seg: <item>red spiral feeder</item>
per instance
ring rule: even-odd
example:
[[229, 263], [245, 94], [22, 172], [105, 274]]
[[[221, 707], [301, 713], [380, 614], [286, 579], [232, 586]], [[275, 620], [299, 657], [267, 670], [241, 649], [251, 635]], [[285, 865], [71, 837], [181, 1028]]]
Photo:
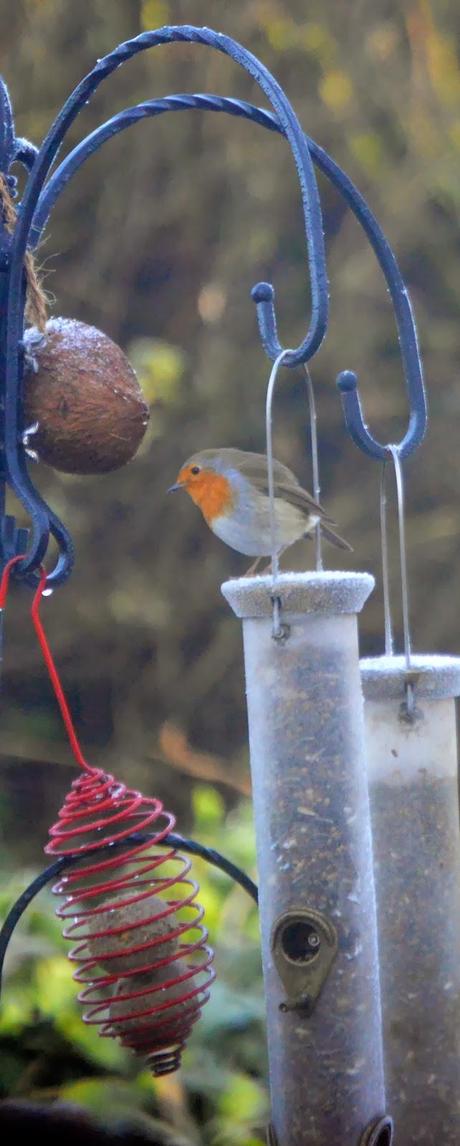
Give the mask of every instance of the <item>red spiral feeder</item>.
[[[76, 780], [50, 833], [51, 841], [44, 850], [51, 856], [77, 854], [82, 857], [52, 890], [65, 898], [56, 915], [65, 921], [64, 939], [77, 940], [68, 957], [79, 966], [73, 978], [86, 987], [79, 993], [85, 1023], [98, 1024], [102, 1036], [118, 1036], [123, 1044], [146, 1057], [155, 1075], [177, 1070], [184, 1044], [210, 993], [212, 951], [206, 946], [207, 933], [202, 923], [203, 909], [197, 902], [198, 884], [189, 878], [190, 862], [163, 841], [174, 826], [174, 818], [157, 799], [148, 799], [95, 768]], [[148, 838], [134, 844], [129, 837], [148, 832]], [[113, 845], [113, 855], [107, 855], [106, 846]]]
[[[155, 1076], [177, 1070], [185, 1043], [209, 996], [209, 987], [215, 976], [201, 906], [197, 901], [198, 885], [189, 875], [191, 862], [168, 844], [167, 837], [175, 825], [175, 817], [164, 809], [161, 802], [126, 787], [113, 776], [89, 765], [83, 757], [38, 611], [47, 580], [44, 569], [32, 605], [32, 618], [75, 757], [84, 771], [71, 786], [45, 850], [48, 855], [78, 857], [52, 890], [65, 899], [55, 913], [66, 922], [63, 938], [75, 941], [68, 958], [79, 965], [73, 978], [85, 987], [78, 993], [85, 1023], [98, 1025], [102, 1037], [118, 1037], [121, 1043], [146, 1058]], [[20, 557], [6, 565], [0, 586], [0, 609], [4, 606], [11, 567]]]

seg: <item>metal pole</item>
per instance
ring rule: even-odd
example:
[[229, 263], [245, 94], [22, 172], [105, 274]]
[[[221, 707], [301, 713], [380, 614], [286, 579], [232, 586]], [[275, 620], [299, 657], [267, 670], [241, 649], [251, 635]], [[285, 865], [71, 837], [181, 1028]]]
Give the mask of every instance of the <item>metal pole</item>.
[[273, 1138], [281, 1146], [357, 1146], [360, 1142], [391, 1143], [391, 1124], [383, 1119], [384, 1101], [378, 964], [372, 859], [356, 619], [374, 584], [368, 574], [318, 573], [280, 574], [275, 582], [283, 619], [282, 639], [272, 639], [272, 577], [245, 578], [224, 583], [222, 592], [243, 624], [251, 762], [259, 871], [262, 944], [267, 1011]]
[[[4, 438], [4, 404], [5, 382], [5, 364], [6, 320], [8, 277], [8, 262], [7, 243], [8, 237], [4, 221], [0, 212], [0, 573], [2, 572], [5, 561], [4, 547], [5, 541], [4, 533], [5, 525], [5, 471]], [[3, 657], [3, 635], [4, 625], [3, 610], [0, 610], [0, 673]], [[2, 93], [0, 88], [0, 108], [3, 113], [0, 117], [0, 123], [3, 128], [2, 135], [5, 136], [5, 112], [10, 104], [5, 105], [1, 97]], [[0, 164], [5, 161], [5, 156], [0, 148]]]

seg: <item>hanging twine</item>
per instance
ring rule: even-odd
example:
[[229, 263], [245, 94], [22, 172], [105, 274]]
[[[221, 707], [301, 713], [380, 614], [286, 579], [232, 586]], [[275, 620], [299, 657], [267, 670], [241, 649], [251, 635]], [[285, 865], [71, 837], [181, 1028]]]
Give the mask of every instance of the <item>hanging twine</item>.
[[[42, 334], [45, 330], [47, 319], [47, 310], [46, 297], [40, 282], [35, 263], [34, 257], [31, 250], [27, 249], [25, 254], [24, 263], [27, 285], [26, 303], [25, 314], [27, 322], [37, 328]], [[16, 225], [17, 212], [12, 199], [6, 177], [0, 173], [0, 207], [4, 225], [8, 233], [13, 234]]]

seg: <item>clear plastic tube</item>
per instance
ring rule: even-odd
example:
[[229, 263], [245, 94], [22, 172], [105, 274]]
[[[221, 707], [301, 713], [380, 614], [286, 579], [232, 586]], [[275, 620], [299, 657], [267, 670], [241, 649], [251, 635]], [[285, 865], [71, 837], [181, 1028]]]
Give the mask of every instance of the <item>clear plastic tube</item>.
[[408, 713], [404, 690], [408, 680], [403, 656], [361, 662], [365, 707], [365, 717], [377, 903], [387, 1105], [395, 1123], [395, 1142], [401, 1146], [457, 1146], [460, 1141], [460, 837], [458, 799], [456, 710], [454, 697], [460, 693], [460, 660], [453, 657], [412, 657], [410, 678], [416, 702]]
[[[225, 583], [222, 591], [243, 623], [250, 747], [259, 872], [261, 926], [267, 1013], [273, 1126], [279, 1146], [357, 1146], [366, 1127], [384, 1113], [383, 1075], [375, 909], [356, 617], [372, 587], [372, 578], [364, 574], [318, 573], [314, 574], [280, 574], [276, 582], [282, 639], [273, 639], [271, 577], [249, 578]], [[304, 922], [303, 935], [319, 949], [330, 924], [339, 945], [311, 1011], [291, 997], [279, 972], [274, 943], [278, 920], [299, 912], [319, 913], [320, 931], [315, 937]], [[314, 967], [314, 957], [292, 940], [293, 928], [289, 929], [288, 977], [302, 979], [302, 959]]]

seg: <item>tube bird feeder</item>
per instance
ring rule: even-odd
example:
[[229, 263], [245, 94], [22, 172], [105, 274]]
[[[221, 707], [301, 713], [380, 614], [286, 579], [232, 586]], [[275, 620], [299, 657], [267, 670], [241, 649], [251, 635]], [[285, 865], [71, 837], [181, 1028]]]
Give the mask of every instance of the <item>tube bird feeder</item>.
[[[34, 284], [33, 255], [51, 212], [71, 177], [104, 143], [142, 119], [174, 111], [199, 109], [241, 117], [285, 137], [295, 163], [302, 205], [312, 305], [306, 332], [298, 347], [282, 349], [273, 284], [261, 282], [253, 290], [262, 344], [273, 365], [267, 396], [267, 470], [270, 513], [272, 576], [225, 582], [224, 595], [243, 622], [256, 827], [261, 883], [261, 922], [266, 989], [273, 1116], [271, 1142], [291, 1146], [392, 1146], [392, 1121], [385, 1113], [376, 913], [356, 618], [374, 584], [367, 574], [321, 573], [321, 528], [316, 531], [316, 574], [279, 574], [271, 429], [271, 398], [279, 364], [307, 369], [328, 327], [328, 287], [321, 205], [314, 167], [321, 169], [356, 217], [376, 255], [393, 304], [409, 406], [407, 429], [398, 445], [379, 441], [369, 430], [360, 401], [356, 374], [347, 368], [338, 375], [346, 426], [358, 449], [385, 466], [392, 456], [397, 479], [403, 583], [407, 582], [404, 550], [402, 461], [419, 447], [427, 426], [427, 408], [416, 328], [408, 293], [394, 254], [368, 204], [343, 170], [315, 141], [306, 136], [286, 95], [264, 65], [242, 45], [215, 30], [185, 25], [146, 31], [102, 57], [69, 96], [39, 148], [16, 135], [8, 91], [0, 79], [0, 343], [2, 416], [0, 420], [0, 566], [15, 564], [15, 576], [35, 587], [52, 535], [59, 555], [45, 579], [55, 589], [72, 571], [74, 549], [70, 533], [36, 488], [28, 467], [29, 423], [24, 402], [23, 367], [35, 368], [31, 332], [24, 329], [24, 306]], [[364, 664], [367, 738], [376, 851], [385, 1032], [390, 1101], [398, 1117], [398, 1146], [458, 1142], [458, 1028], [459, 844], [454, 697], [458, 694], [459, 670], [430, 662], [430, 674], [418, 658], [410, 662], [407, 584], [402, 598], [405, 635], [404, 683], [417, 704], [405, 707], [405, 725], [398, 707], [398, 658], [375, 667]], [[77, 144], [52, 168], [67, 131], [103, 81], [137, 53], [175, 43], [197, 44], [222, 53], [244, 69], [269, 101], [270, 110], [210, 93], [175, 94], [123, 109]], [[101, 957], [100, 941], [115, 935], [110, 897], [82, 937], [86, 967]], [[114, 1033], [128, 1036], [125, 987], [116, 994], [108, 1021]], [[3, 511], [5, 482], [22, 505], [31, 526], [29, 534]], [[320, 494], [313, 407], [309, 383], [314, 497]], [[158, 927], [152, 946], [173, 942], [155, 900], [151, 903]], [[415, 1045], [421, 1072], [401, 1066], [408, 1031]], [[17, 162], [27, 169], [19, 212], [14, 210]], [[397, 1046], [400, 990], [406, 993], [406, 1027]], [[147, 993], [158, 995], [165, 988], [157, 967]], [[154, 1002], [143, 1008], [149, 1042]], [[168, 1003], [172, 1019], [178, 1002], [173, 981]], [[120, 954], [112, 944], [107, 956], [114, 970]], [[127, 968], [133, 981], [140, 975], [138, 965]], [[391, 651], [391, 626], [386, 623], [387, 651]], [[132, 914], [128, 931], [140, 924]], [[146, 993], [138, 982], [134, 998]]]
[[279, 574], [275, 585], [283, 623], [274, 639], [271, 575], [227, 581], [221, 590], [243, 624], [251, 764], [260, 884], [260, 912], [268, 1029], [273, 1137], [282, 1146], [358, 1146], [360, 1142], [390, 1143], [391, 1130], [385, 1131], [384, 1102], [378, 963], [373, 874], [356, 617], [372, 589], [373, 579], [366, 573]]
[[[451, 1146], [460, 1142], [460, 839], [457, 766], [458, 754], [455, 698], [460, 695], [460, 659], [446, 656], [412, 656], [410, 675], [403, 656], [364, 659], [360, 664], [365, 702], [365, 719], [376, 888], [387, 1104], [395, 1120], [396, 1142], [404, 1146], [440, 1143]], [[409, 679], [414, 691], [413, 711], [408, 713], [403, 693]]]

